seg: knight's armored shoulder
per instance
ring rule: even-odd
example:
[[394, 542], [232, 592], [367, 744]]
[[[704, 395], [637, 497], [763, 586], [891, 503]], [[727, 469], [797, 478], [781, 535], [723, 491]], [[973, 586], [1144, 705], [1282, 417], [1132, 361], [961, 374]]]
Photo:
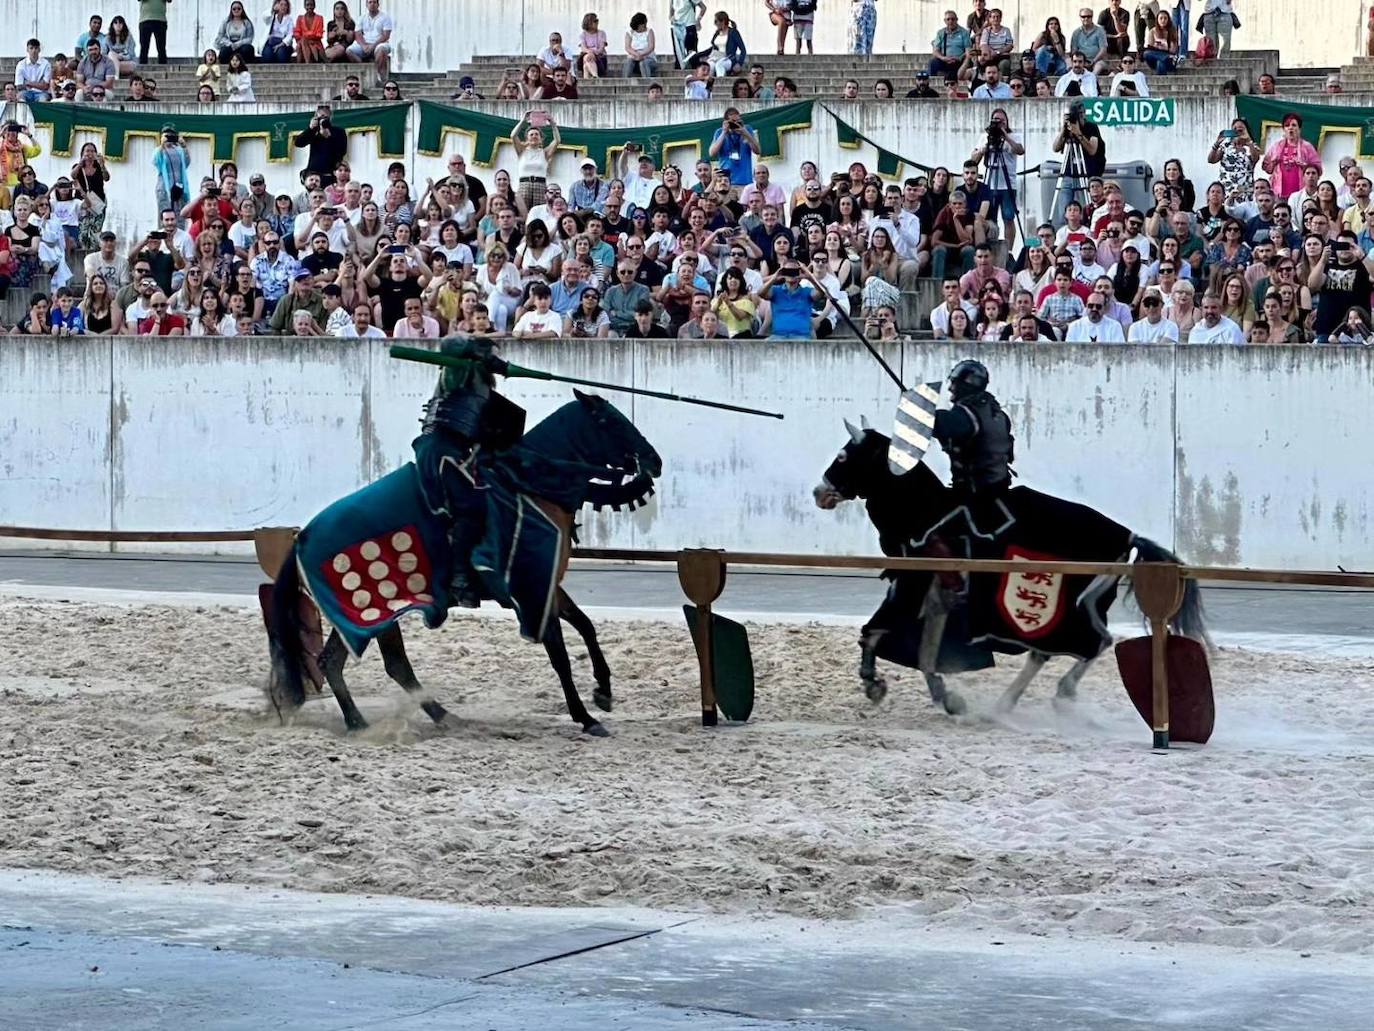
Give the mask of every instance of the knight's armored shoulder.
[[493, 341], [485, 338], [459, 335], [444, 338], [440, 343], [440, 353], [457, 358], [477, 360], [482, 360], [491, 356], [493, 349]]

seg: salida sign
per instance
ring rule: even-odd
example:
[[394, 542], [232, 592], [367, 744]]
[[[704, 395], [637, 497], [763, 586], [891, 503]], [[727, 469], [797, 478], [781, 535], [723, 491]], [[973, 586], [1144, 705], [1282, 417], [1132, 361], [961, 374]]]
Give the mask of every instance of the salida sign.
[[1083, 101], [1087, 120], [1102, 126], [1144, 126], [1171, 127], [1176, 124], [1176, 101], [1172, 99], [1110, 97], [1106, 98], [1090, 98]]

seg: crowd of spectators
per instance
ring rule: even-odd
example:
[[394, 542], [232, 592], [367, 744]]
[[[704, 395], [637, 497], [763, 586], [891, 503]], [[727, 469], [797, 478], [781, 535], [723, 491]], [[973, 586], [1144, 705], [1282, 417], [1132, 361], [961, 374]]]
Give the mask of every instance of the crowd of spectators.
[[[345, 132], [334, 127], [327, 103], [293, 142], [310, 153], [301, 182], [278, 194], [257, 170], [243, 180], [231, 162], [196, 180], [185, 143], [169, 126], [153, 160], [157, 222], [128, 248], [103, 228], [109, 167], [89, 143], [70, 173], [47, 187], [29, 162], [40, 152], [28, 126], [10, 123], [0, 144], [0, 291], [51, 276], [52, 296], [38, 292], [15, 333], [281, 334], [424, 337], [464, 331], [521, 337], [818, 338], [858, 326], [874, 338], [897, 338], [904, 300], [925, 276], [940, 284], [941, 303], [923, 316], [938, 337], [975, 340], [1283, 343], [1367, 339], [1374, 244], [1369, 180], [1353, 158], [1328, 178], [1296, 115], [1285, 119], [1283, 135], [1263, 151], [1239, 119], [1220, 132], [1205, 159], [1217, 175], [1199, 190], [1179, 159], [1165, 164], [1144, 210], [1128, 206], [1125, 189], [1105, 174], [1105, 140], [1092, 124], [1066, 125], [1054, 149], [1078, 142], [1089, 158], [1086, 179], [1044, 224], [1023, 226], [1015, 188], [1022, 143], [1008, 105], [988, 107], [997, 131], [956, 170], [940, 167], [888, 182], [857, 161], [834, 171], [805, 160], [779, 183], [745, 114], [728, 107], [707, 148], [691, 166], [660, 163], [629, 139], [610, 169], [585, 158], [572, 181], [556, 182], [549, 170], [562, 138], [550, 110], [532, 106], [514, 129], [514, 159], [497, 168], [489, 188], [454, 154], [443, 177], [413, 184], [400, 161], [376, 185], [352, 179]], [[1096, 75], [1113, 72], [1113, 92], [1147, 89], [1140, 65], [1165, 20], [1158, 4], [1137, 3], [1133, 21], [1114, 0], [1063, 47], [1046, 36], [1018, 57], [997, 11], [975, 0], [972, 14], [942, 29], [916, 89], [935, 77], [969, 85], [977, 99], [1015, 99], [1006, 80], [1057, 73], [1068, 97], [1096, 89]], [[531, 102], [576, 97], [576, 81], [609, 74], [607, 35], [589, 14], [571, 53], [556, 33], [511, 89]], [[273, 35], [254, 53], [251, 25], [205, 58], [204, 73], [227, 56], [230, 78], [253, 60], [373, 60], [384, 83], [384, 55], [326, 30], [311, 56]], [[90, 93], [138, 67], [139, 51], [119, 49], [128, 29], [92, 19], [84, 38], [86, 70], [75, 72], [77, 93]], [[66, 88], [34, 40], [16, 72], [13, 97]], [[626, 60], [652, 76], [658, 42], [646, 18], [636, 14], [625, 33]], [[692, 34], [705, 6], [673, 4], [673, 56], [692, 68]], [[787, 84], [755, 61], [739, 68], [742, 95], [785, 98]], [[776, 0], [772, 5], [799, 44], [798, 17], [816, 9]], [[360, 76], [350, 76], [340, 97], [366, 100]], [[957, 55], [941, 54], [940, 41], [954, 34], [968, 45]], [[723, 11], [714, 23], [727, 40], [738, 32]], [[1207, 0], [1202, 25], [1230, 6]], [[290, 4], [276, 0], [273, 16], [284, 27]], [[1086, 52], [1083, 37], [1106, 42]]]

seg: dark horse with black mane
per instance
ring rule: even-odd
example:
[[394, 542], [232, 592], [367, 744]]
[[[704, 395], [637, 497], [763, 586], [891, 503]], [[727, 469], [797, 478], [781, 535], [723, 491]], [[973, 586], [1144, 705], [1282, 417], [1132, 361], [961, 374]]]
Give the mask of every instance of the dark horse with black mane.
[[[966, 594], [959, 574], [887, 573], [892, 582], [886, 599], [861, 632], [861, 676], [870, 699], [884, 698], [887, 686], [875, 668], [877, 657], [922, 671], [933, 700], [952, 714], [964, 711], [963, 699], [945, 686], [942, 675], [994, 666], [993, 653], [1030, 654], [1021, 672], [999, 701], [999, 708], [1010, 709], [1050, 657], [1068, 654], [1078, 660], [1058, 682], [1056, 701], [1071, 700], [1086, 669], [1111, 643], [1106, 616], [1116, 596], [1119, 577], [1031, 572], [970, 576]], [[829, 510], [850, 499], [863, 498], [885, 555], [908, 557], [959, 557], [1006, 560], [1126, 562], [1134, 552], [1134, 562], [1179, 562], [1170, 551], [1087, 507], [1019, 486], [974, 513], [922, 462], [899, 476], [888, 466], [889, 438], [865, 426], [862, 430], [846, 423], [850, 436], [814, 491], [817, 506]], [[1190, 579], [1173, 631], [1208, 642], [1197, 585]]]
[[[398, 621], [406, 612], [420, 611], [431, 629], [446, 620], [452, 567], [447, 524], [426, 502], [414, 464], [410, 463], [325, 509], [300, 532], [276, 580], [272, 597], [270, 698], [282, 714], [305, 700], [305, 678], [318, 670], [331, 687], [349, 730], [367, 726], [342, 677], [348, 654], [360, 656], [372, 639], [378, 642], [387, 674], [408, 692], [422, 696], [422, 709], [437, 723], [447, 716], [445, 708], [425, 694], [406, 657]], [[604, 712], [612, 710], [611, 674], [590, 621], [559, 585], [568, 565], [577, 512], [585, 505], [633, 508], [645, 502], [663, 468], [659, 455], [627, 418], [605, 399], [575, 391], [576, 397], [523, 435], [514, 447], [491, 454], [476, 453], [457, 470], [486, 492], [486, 526], [473, 558], [487, 597], [515, 609], [524, 638], [542, 643], [563, 688], [570, 716], [593, 736], [605, 736], [605, 727], [587, 712], [578, 693], [558, 619], [579, 630], [587, 645], [597, 686], [593, 699]], [[302, 617], [303, 587], [334, 629], [319, 655], [309, 654]]]

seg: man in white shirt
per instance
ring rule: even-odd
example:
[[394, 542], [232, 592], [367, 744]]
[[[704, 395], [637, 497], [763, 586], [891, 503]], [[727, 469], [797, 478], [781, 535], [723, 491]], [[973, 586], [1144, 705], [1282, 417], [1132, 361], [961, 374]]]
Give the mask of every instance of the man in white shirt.
[[380, 11], [380, 0], [367, 0], [366, 6], [367, 12], [358, 20], [354, 35], [354, 42], [347, 47], [346, 54], [349, 61], [359, 63], [369, 60], [374, 62], [378, 85], [389, 77], [389, 56], [391, 52], [390, 40], [394, 29], [394, 23], [391, 16]]
[[39, 39], [32, 38], [27, 41], [27, 56], [17, 63], [14, 78], [14, 85], [20, 90], [20, 98], [27, 103], [43, 102], [51, 100], [51, 88], [52, 72], [50, 63], [47, 59], [40, 56], [41, 46]]
[[1096, 261], [1097, 248], [1094, 240], [1089, 238], [1082, 241], [1079, 246], [1079, 257], [1075, 264], [1074, 276], [1075, 280], [1089, 286], [1093, 286], [1098, 278], [1107, 275], [1107, 270]]
[[1144, 72], [1137, 68], [1135, 57], [1128, 53], [1121, 58], [1122, 70], [1113, 77], [1110, 89], [1110, 97], [1150, 97], [1149, 89]]
[[1059, 97], [1067, 96], [1070, 83], [1078, 83], [1082, 96], [1089, 97], [1095, 97], [1099, 95], [1098, 83], [1096, 75], [1087, 69], [1085, 56], [1081, 52], [1075, 51], [1071, 57], [1070, 71], [1060, 76], [1056, 84], [1055, 95]]
[[929, 319], [933, 331], [940, 336], [947, 334], [949, 329], [949, 316], [958, 307], [962, 307], [972, 322], [977, 317], [977, 306], [962, 299], [960, 281], [957, 277], [943, 280], [942, 287], [943, 302], [930, 312]]
[[1066, 338], [1068, 342], [1125, 343], [1125, 337], [1120, 323], [1114, 319], [1104, 317], [1105, 299], [1101, 293], [1095, 291], [1087, 298], [1085, 315], [1069, 324]]
[[741, 242], [732, 242], [727, 253], [727, 260], [723, 263], [715, 282], [715, 288], [718, 293], [722, 286], [724, 274], [728, 268], [735, 268], [742, 273], [747, 291], [755, 294], [762, 289], [763, 281], [762, 273], [748, 266], [748, 253]]
[[371, 324], [372, 312], [370, 304], [363, 302], [359, 302], [354, 309], [352, 322], [344, 327], [337, 335], [343, 338], [385, 338], [385, 333], [375, 326]]
[[1179, 332], [1176, 324], [1163, 316], [1163, 304], [1161, 295], [1151, 290], [1142, 299], [1143, 318], [1133, 323], [1127, 337], [1129, 343], [1170, 343], [1177, 344], [1179, 340]]
[[1221, 313], [1222, 303], [1220, 297], [1214, 293], [1209, 292], [1203, 296], [1202, 305], [1203, 318], [1194, 325], [1188, 337], [1188, 344], [1244, 344], [1244, 335], [1239, 325]]
[[[622, 151], [621, 160], [622, 181], [624, 185], [624, 203], [636, 209], [648, 209], [651, 203], [653, 191], [662, 182], [656, 176], [654, 160], [646, 154], [640, 153], [637, 161], [633, 167], [629, 166], [630, 151]], [[633, 210], [629, 207], [625, 207], [626, 215], [632, 218]]]

